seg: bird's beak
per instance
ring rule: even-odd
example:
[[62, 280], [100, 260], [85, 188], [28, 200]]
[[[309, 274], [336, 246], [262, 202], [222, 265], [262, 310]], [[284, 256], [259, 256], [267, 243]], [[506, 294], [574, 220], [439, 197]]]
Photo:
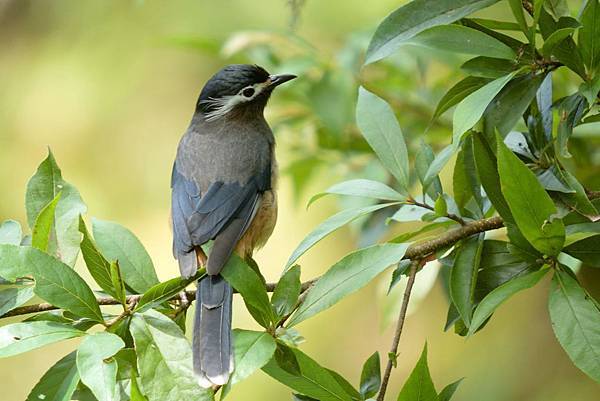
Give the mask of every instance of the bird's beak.
[[282, 74], [280, 75], [271, 75], [269, 76], [270, 84], [271, 87], [275, 87], [289, 81], [294, 79], [298, 77], [296, 75], [288, 74]]

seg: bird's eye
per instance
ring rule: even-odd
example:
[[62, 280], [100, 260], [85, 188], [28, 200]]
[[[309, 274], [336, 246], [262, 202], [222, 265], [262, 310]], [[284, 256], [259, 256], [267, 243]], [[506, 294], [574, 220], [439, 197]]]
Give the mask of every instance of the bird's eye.
[[247, 88], [242, 91], [243, 96], [244, 96], [248, 98], [252, 97], [254, 95], [255, 91], [253, 88]]

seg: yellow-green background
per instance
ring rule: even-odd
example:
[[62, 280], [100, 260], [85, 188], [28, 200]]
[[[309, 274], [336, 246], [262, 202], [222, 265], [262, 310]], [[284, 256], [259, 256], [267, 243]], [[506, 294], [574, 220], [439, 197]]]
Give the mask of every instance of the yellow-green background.
[[[165, 38], [186, 36], [203, 37], [222, 43], [234, 32], [249, 30], [286, 31], [291, 13], [285, 0], [252, 1], [244, 0], [135, 1], [131, 0], [92, 1], [0, 0], [0, 219], [16, 218], [26, 225], [23, 203], [26, 182], [46, 153], [46, 147], [51, 146], [67, 180], [77, 186], [89, 208], [89, 215], [120, 222], [136, 233], [150, 252], [162, 280], [179, 274], [171, 253], [171, 234], [168, 226], [170, 169], [179, 137], [186, 130], [199, 89], [212, 73], [222, 66], [223, 60], [174, 45]], [[393, 371], [390, 395], [396, 394], [416, 360], [426, 340], [429, 345], [429, 360], [433, 378], [438, 388], [461, 377], [465, 377], [454, 399], [485, 401], [572, 401], [600, 399], [600, 387], [572, 365], [552, 334], [545, 300], [548, 282], [517, 296], [501, 307], [487, 327], [470, 340], [442, 331], [447, 305], [441, 287], [437, 283], [408, 318], [400, 347], [399, 368]], [[389, 279], [388, 275], [339, 304], [298, 327], [308, 341], [301, 347], [324, 365], [339, 371], [355, 384], [359, 379], [361, 363], [376, 349], [385, 357], [391, 340], [391, 329], [381, 330], [381, 290]], [[351, 31], [371, 29], [389, 12], [400, 4], [397, 0], [366, 1], [362, 0], [328, 1], [307, 0], [297, 33], [316, 45], [323, 58], [333, 54]], [[309, 194], [323, 189], [332, 182], [329, 175], [315, 178], [301, 202], [293, 202], [290, 181], [283, 176], [280, 186], [280, 216], [274, 236], [256, 258], [268, 280], [275, 280], [290, 253], [308, 231], [336, 209], [336, 202], [326, 200], [306, 211], [303, 207]], [[77, 344], [75, 339], [15, 357], [0, 360], [0, 401], [22, 401], [45, 370]], [[353, 247], [353, 236], [346, 228], [313, 249], [302, 261], [304, 280], [319, 274]], [[291, 392], [260, 372], [234, 388], [229, 400], [289, 400]], [[254, 327], [238, 298], [233, 323], [239, 327]], [[286, 149], [277, 150], [281, 166], [286, 166]], [[271, 101], [276, 107], [277, 93]]]

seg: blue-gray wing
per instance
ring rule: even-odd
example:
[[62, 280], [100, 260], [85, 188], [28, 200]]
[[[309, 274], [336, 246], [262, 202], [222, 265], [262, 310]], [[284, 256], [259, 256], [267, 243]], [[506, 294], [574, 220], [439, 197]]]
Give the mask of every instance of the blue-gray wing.
[[202, 193], [197, 183], [179, 170], [176, 162], [173, 167], [172, 180], [172, 219], [174, 239], [173, 244], [173, 255], [178, 259], [181, 273], [185, 278], [194, 274], [197, 268], [195, 248], [202, 245], [211, 240], [215, 241], [207, 269], [212, 274], [218, 273], [227, 261], [237, 242], [248, 227], [259, 205], [261, 194], [269, 188], [270, 170], [265, 169], [254, 175], [245, 183], [215, 181], [209, 184], [207, 189]]

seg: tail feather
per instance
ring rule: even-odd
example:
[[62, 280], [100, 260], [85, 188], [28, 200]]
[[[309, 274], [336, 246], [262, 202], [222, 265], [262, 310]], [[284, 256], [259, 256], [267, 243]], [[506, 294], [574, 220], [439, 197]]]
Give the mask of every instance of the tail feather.
[[233, 369], [231, 332], [232, 304], [233, 291], [230, 285], [219, 275], [209, 275], [198, 281], [196, 298], [197, 300], [194, 325], [193, 346], [193, 359], [194, 371], [201, 386], [208, 387], [226, 384]]

